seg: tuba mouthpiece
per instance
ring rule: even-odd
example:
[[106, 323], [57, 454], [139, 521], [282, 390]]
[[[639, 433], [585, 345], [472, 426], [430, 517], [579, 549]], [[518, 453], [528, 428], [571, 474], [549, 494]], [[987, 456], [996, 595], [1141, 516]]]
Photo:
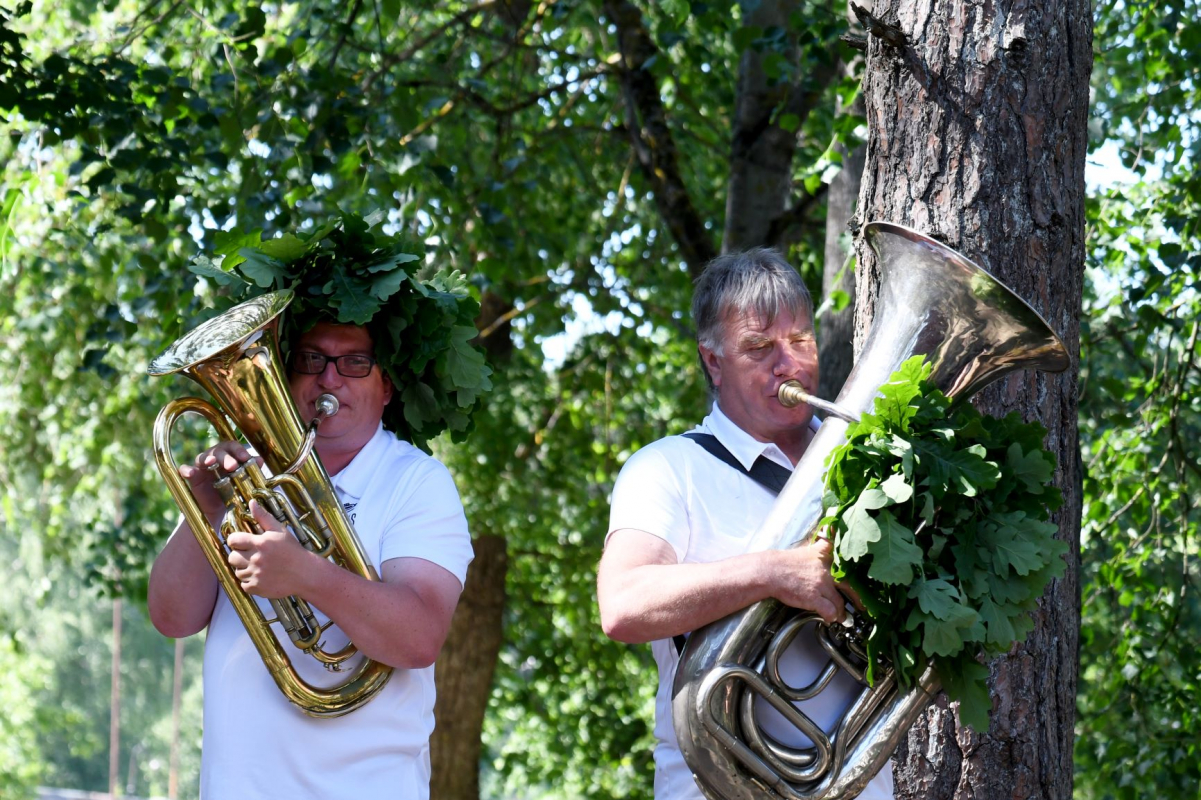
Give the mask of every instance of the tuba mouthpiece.
[[779, 402], [784, 406], [788, 408], [792, 408], [809, 401], [810, 396], [802, 387], [800, 383], [794, 380], [784, 382], [780, 387], [777, 394]]
[[790, 380], [783, 383], [777, 391], [777, 396], [780, 403], [787, 408], [792, 408], [804, 403], [827, 416], [835, 417], [850, 423], [858, 422], [858, 416], [838, 405], [815, 397], [807, 392], [798, 381]]
[[323, 418], [331, 417], [337, 414], [340, 408], [340, 404], [337, 398], [330, 394], [322, 394], [315, 403], [316, 411], [318, 417]]
[[299, 471], [307, 460], [315, 444], [318, 426], [325, 420], [337, 414], [340, 404], [336, 397], [327, 393], [320, 396], [315, 402], [316, 414], [309, 423], [299, 450], [295, 458], [282, 472], [293, 474]]

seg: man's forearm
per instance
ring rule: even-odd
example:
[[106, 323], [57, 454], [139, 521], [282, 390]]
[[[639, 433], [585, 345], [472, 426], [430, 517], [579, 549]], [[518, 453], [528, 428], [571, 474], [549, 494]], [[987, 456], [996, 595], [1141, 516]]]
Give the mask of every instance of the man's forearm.
[[209, 623], [216, 600], [219, 585], [216, 577], [187, 521], [181, 521], [153, 564], [148, 585], [148, 608], [152, 623], [161, 634], [175, 638], [184, 638], [203, 630]]
[[736, 612], [771, 595], [770, 570], [764, 553], [753, 553], [705, 564], [649, 564], [628, 569], [612, 576], [601, 573], [599, 593], [601, 600], [602, 624], [606, 634], [615, 640], [630, 643], [641, 643], [670, 637], [691, 631]]
[[427, 667], [435, 661], [445, 640], [455, 605], [452, 601], [447, 609], [447, 599], [422, 592], [412, 584], [404, 581], [371, 581], [316, 556], [311, 571], [307, 570], [299, 593], [338, 625], [360, 652], [372, 659], [396, 668], [415, 669]]
[[598, 596], [603, 630], [613, 639], [630, 643], [640, 643], [682, 634], [724, 617], [771, 596], [792, 607], [815, 611], [827, 622], [838, 621], [843, 615], [845, 604], [829, 574], [830, 544], [823, 540], [792, 548], [744, 554], [706, 563], [677, 563], [675, 553], [663, 540], [638, 530], [624, 529], [612, 533], [598, 572]]

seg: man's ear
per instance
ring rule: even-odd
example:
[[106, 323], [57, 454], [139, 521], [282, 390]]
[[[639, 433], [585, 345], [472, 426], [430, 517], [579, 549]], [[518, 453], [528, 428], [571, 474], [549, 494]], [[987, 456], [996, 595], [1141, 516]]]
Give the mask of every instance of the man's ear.
[[394, 397], [394, 387], [387, 373], [381, 370], [381, 377], [384, 383], [384, 406], [386, 407]]
[[698, 351], [703, 365], [708, 372], [711, 382], [715, 388], [720, 386], [721, 382], [721, 365], [717, 354], [711, 349], [702, 344], [697, 343]]

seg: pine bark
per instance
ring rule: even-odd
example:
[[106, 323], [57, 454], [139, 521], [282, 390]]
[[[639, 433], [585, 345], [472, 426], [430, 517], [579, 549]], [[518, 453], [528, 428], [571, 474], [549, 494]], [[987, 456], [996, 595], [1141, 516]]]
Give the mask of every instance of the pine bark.
[[[1066, 499], [1055, 520], [1070, 548], [1066, 576], [1049, 587], [1035, 615], [1036, 626], [1025, 642], [991, 664], [992, 716], [989, 731], [980, 735], [960, 726], [943, 697], [925, 713], [896, 752], [897, 798], [1071, 798], [1079, 615], [1079, 547], [1081, 472], [1077, 434], [1077, 369], [1085, 240], [1084, 172], [1092, 26], [1087, 0], [989, 0], [974, 4], [959, 0], [877, 0], [874, 9], [858, 14], [871, 33], [864, 92], [870, 133], [857, 222], [880, 219], [907, 225], [948, 243], [992, 272], [1042, 314], [1073, 354], [1073, 367], [1061, 375], [1019, 372], [979, 393], [975, 402], [985, 412], [1001, 415], [1016, 410], [1048, 427], [1047, 448], [1060, 459], [1055, 479]], [[878, 285], [878, 267], [870, 250], [860, 243], [856, 346], [860, 346], [868, 328]]]

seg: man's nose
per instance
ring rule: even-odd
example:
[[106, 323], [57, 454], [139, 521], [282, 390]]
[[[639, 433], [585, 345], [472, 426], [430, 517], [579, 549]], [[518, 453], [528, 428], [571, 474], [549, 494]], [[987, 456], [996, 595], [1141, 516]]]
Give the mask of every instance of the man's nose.
[[342, 377], [337, 370], [337, 365], [335, 359], [328, 359], [317, 380], [318, 384], [323, 387], [332, 387], [341, 385], [342, 381]]
[[777, 348], [777, 356], [774, 367], [774, 373], [779, 376], [790, 375], [794, 374], [799, 368], [802, 362], [800, 355], [792, 346], [785, 345]]

